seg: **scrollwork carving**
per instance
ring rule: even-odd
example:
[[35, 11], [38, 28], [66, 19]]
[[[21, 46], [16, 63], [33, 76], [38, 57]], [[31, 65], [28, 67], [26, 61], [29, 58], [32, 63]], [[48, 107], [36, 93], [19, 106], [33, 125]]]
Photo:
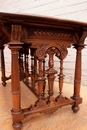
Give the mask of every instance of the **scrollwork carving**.
[[56, 56], [60, 58], [58, 59], [62, 59], [63, 60], [66, 56], [68, 54], [68, 50], [66, 49], [70, 46], [69, 45], [59, 44], [60, 48], [61, 48], [60, 51], [60, 56]]
[[47, 43], [43, 44], [37, 44], [33, 43], [31, 46], [31, 48], [36, 48], [36, 52], [35, 55], [40, 59], [44, 59], [44, 58], [46, 55], [48, 49], [51, 48], [52, 50], [52, 52], [53, 50], [55, 54], [58, 58], [63, 59], [65, 58], [68, 53], [67, 49], [68, 47], [68, 45], [60, 44], [55, 43], [54, 45], [50, 44], [45, 44]]

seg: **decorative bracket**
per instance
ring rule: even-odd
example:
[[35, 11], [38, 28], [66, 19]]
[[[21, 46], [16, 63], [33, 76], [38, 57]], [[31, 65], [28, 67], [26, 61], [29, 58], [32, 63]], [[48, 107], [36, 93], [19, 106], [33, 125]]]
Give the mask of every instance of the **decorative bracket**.
[[84, 41], [87, 36], [87, 31], [79, 31], [81, 32], [76, 31], [74, 35], [74, 44], [84, 44]]

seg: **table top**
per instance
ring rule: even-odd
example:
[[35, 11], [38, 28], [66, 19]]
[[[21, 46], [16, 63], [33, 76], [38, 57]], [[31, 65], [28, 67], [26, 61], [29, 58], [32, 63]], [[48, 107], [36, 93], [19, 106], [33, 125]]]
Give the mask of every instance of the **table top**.
[[[87, 35], [87, 23], [77, 21], [61, 19], [49, 17], [37, 16], [33, 15], [19, 14], [14, 14], [10, 13], [0, 12], [0, 39], [2, 39], [2, 44], [4, 44], [11, 41], [15, 41], [20, 42], [20, 41], [24, 43], [25, 41], [32, 42], [34, 39], [34, 42], [36, 42], [36, 38], [38, 43], [38, 39], [42, 41], [42, 37], [44, 41], [46, 39], [48, 39], [50, 43], [51, 40], [56, 40], [60, 42], [71, 42], [75, 43], [78, 42], [79, 39], [83, 40], [84, 42], [84, 40]], [[82, 36], [82, 39], [81, 38]]]
[[3, 21], [5, 24], [5, 22], [13, 24], [13, 23], [18, 24], [25, 25], [23, 24], [35, 25], [37, 24], [39, 26], [43, 26], [54, 27], [58, 27], [65, 28], [65, 27], [70, 29], [71, 28], [75, 28], [73, 27], [77, 28], [82, 27], [85, 27], [83, 28], [87, 30], [87, 23], [83, 22], [76, 21], [70, 20], [61, 19], [57, 18], [48, 17], [42, 16], [30, 15], [26, 14], [28, 15], [24, 14], [14, 14], [10, 13], [0, 12], [0, 21]]

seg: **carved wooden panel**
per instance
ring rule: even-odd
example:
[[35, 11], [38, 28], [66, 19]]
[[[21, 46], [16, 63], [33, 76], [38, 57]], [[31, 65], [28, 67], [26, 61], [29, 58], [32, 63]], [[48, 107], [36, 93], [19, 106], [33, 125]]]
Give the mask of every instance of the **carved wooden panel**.
[[[31, 46], [31, 48], [36, 48], [37, 49], [36, 52], [36, 56], [40, 59], [44, 59], [44, 58], [46, 55], [48, 49], [52, 47], [56, 48], [54, 50], [57, 57], [63, 59], [65, 58], [68, 52], [67, 49], [69, 45], [59, 44], [53, 44], [55, 45], [49, 44], [34, 44], [34, 42]], [[58, 48], [59, 51], [58, 52], [56, 51]], [[60, 52], [60, 53], [59, 54], [59, 52]]]
[[[43, 40], [45, 40], [50, 39], [48, 38], [52, 39], [56, 39], [54, 40], [59, 39], [63, 39], [61, 40], [66, 39], [71, 41], [72, 39], [72, 33], [68, 32], [65, 32], [61, 30], [57, 31], [59, 30], [55, 31], [57, 30], [51, 30], [37, 29], [30, 29], [30, 34], [29, 38], [40, 38], [38, 39], [43, 38]], [[46, 39], [44, 39], [44, 38], [45, 38]]]
[[44, 36], [51, 37], [55, 37], [62, 38], [60, 37], [70, 38], [71, 36], [71, 34], [67, 32], [64, 33], [63, 31], [59, 31], [49, 30], [38, 29], [34, 30], [36, 29], [31, 29], [30, 32], [30, 36], [38, 36], [40, 37]]

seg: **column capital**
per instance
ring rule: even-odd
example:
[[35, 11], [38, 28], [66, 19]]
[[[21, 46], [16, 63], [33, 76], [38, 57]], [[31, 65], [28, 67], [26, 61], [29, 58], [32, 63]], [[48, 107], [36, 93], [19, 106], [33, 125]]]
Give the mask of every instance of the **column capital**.
[[87, 45], [83, 44], [73, 44], [74, 48], [79, 51], [80, 51]]
[[9, 44], [9, 48], [11, 51], [15, 51], [15, 52], [19, 51], [22, 47], [23, 43], [19, 42], [10, 42]]

